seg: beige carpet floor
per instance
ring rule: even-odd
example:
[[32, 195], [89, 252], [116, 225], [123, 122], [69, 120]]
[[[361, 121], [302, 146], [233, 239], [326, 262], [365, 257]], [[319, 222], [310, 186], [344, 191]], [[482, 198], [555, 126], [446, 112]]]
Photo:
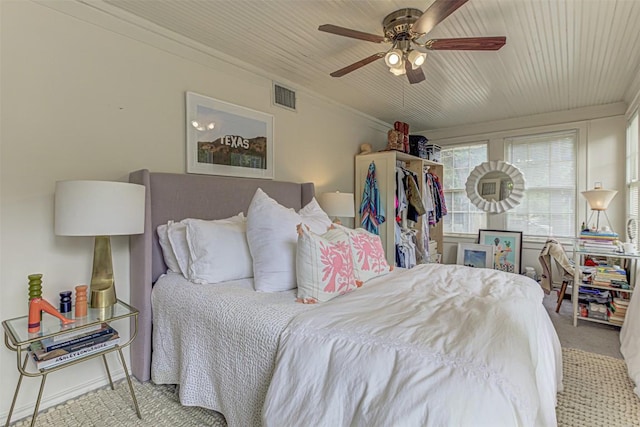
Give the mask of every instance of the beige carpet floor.
[[[97, 390], [45, 411], [39, 415], [35, 426], [78, 427], [82, 426], [109, 427], [168, 427], [207, 426], [226, 427], [225, 419], [216, 412], [200, 408], [182, 406], [178, 401], [173, 387], [154, 385], [150, 383], [135, 383], [136, 394], [142, 414], [143, 420], [137, 419], [126, 382], [120, 381], [113, 392], [109, 387]], [[576, 427], [625, 427], [640, 426], [640, 400], [633, 392], [633, 386], [627, 375], [625, 363], [619, 359], [574, 349], [563, 349], [564, 391], [558, 395], [557, 413], [559, 426]], [[18, 427], [27, 427], [31, 419], [25, 419], [13, 424]]]

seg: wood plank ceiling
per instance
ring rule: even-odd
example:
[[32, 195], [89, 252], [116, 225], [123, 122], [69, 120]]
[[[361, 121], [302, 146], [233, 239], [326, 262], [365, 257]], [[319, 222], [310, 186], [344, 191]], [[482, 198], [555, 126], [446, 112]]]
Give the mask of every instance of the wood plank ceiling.
[[93, 0], [86, 2], [94, 7], [115, 9], [123, 16], [131, 14], [266, 71], [296, 85], [325, 96], [389, 123], [400, 120], [410, 123], [412, 131], [435, 129], [620, 102], [630, 102], [639, 86], [640, 48], [640, 0], [470, 0], [429, 33], [428, 38], [487, 36], [505, 35], [508, 43], [499, 51], [478, 52], [458, 51], [430, 51], [423, 69], [427, 80], [411, 86], [405, 76], [393, 76], [381, 59], [340, 78], [329, 77], [331, 72], [378, 52], [387, 50], [388, 46], [338, 36], [317, 31], [319, 25], [328, 23], [382, 35], [382, 19], [393, 10], [409, 7], [425, 10], [433, 1], [289, 0], [153, 0]]

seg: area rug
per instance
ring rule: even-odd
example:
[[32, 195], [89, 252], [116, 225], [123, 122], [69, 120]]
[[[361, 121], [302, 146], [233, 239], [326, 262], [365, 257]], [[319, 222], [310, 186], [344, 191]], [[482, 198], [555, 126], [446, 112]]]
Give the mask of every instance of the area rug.
[[[225, 427], [226, 423], [221, 415], [213, 411], [180, 405], [173, 386], [155, 385], [148, 383], [135, 383], [136, 394], [143, 419], [137, 419], [126, 381], [116, 383], [116, 391], [106, 388], [94, 391], [42, 412], [37, 419], [36, 426], [77, 427], [85, 426], [106, 427], [169, 427], [204, 426]], [[640, 400], [633, 392], [633, 386], [628, 377], [625, 364], [622, 360], [574, 349], [563, 349], [564, 392], [558, 394], [557, 418], [559, 427], [625, 427], [640, 426]], [[31, 423], [29, 418], [13, 424], [18, 427], [26, 427]]]
[[616, 426], [623, 427], [640, 426], [640, 399], [633, 391], [633, 384], [628, 376], [626, 365], [623, 360], [575, 349], [569, 349], [563, 348], [563, 357], [564, 391], [558, 394], [558, 404], [556, 409], [558, 426], [568, 427], [603, 426], [612, 427]]

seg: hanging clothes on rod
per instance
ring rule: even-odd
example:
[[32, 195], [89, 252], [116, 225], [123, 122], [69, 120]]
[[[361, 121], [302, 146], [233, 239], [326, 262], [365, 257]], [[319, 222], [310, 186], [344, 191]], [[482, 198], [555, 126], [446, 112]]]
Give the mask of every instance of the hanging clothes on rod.
[[414, 222], [418, 221], [419, 216], [426, 214], [418, 184], [419, 177], [413, 172], [403, 167], [396, 167], [396, 220], [401, 222], [402, 212], [406, 210], [406, 218]]
[[401, 237], [396, 246], [396, 265], [403, 268], [411, 268], [415, 266], [419, 260], [416, 247], [416, 235], [417, 231], [412, 229], [401, 229]]
[[426, 175], [425, 181], [426, 187], [428, 187], [430, 191], [433, 204], [433, 209], [429, 215], [428, 221], [430, 225], [436, 225], [447, 213], [447, 209], [443, 189], [438, 176], [429, 172]]

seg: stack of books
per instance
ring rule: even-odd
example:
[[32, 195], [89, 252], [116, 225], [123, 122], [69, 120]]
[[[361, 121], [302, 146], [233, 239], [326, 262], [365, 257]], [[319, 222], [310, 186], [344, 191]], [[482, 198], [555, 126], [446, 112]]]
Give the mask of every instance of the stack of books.
[[629, 289], [626, 270], [616, 266], [598, 266], [593, 276], [592, 285], [609, 286], [613, 288], [624, 289]]
[[617, 325], [622, 325], [624, 322], [624, 320], [629, 303], [629, 299], [619, 298], [613, 298], [613, 301], [609, 305], [609, 322], [613, 323]]
[[73, 330], [67, 333], [51, 337], [44, 338], [31, 344], [29, 350], [30, 355], [36, 363], [37, 369], [43, 369], [52, 367], [114, 346], [119, 343], [119, 333], [108, 324], [104, 322], [91, 327]]
[[581, 231], [579, 238], [579, 244], [582, 249], [586, 251], [590, 251], [606, 253], [613, 253], [618, 251], [618, 234], [614, 232], [590, 231]]

